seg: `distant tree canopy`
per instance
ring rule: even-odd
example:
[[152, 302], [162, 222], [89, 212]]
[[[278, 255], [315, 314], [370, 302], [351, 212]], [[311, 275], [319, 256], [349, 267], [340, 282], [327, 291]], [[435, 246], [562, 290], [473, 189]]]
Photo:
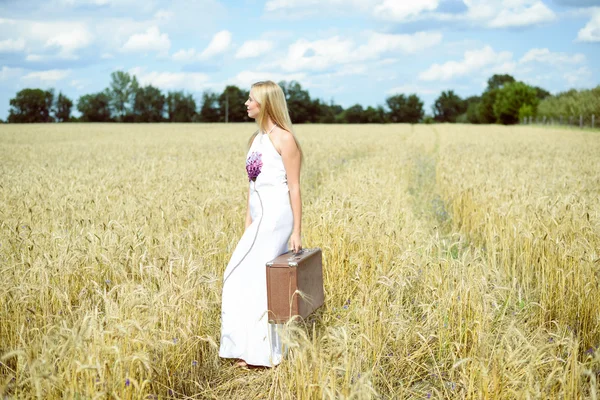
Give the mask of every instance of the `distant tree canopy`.
[[[297, 81], [279, 81], [285, 96], [293, 123], [426, 123], [437, 122], [487, 124], [499, 123], [514, 124], [527, 117], [545, 116], [552, 117], [575, 115], [600, 116], [600, 86], [594, 89], [579, 91], [573, 90], [553, 96], [546, 89], [528, 85], [507, 74], [495, 74], [488, 79], [487, 86], [481, 95], [471, 96], [464, 99], [452, 90], [440, 92], [432, 107], [432, 115], [425, 115], [422, 99], [416, 94], [396, 94], [386, 97], [384, 105], [366, 106], [357, 103], [345, 109], [332, 100], [328, 102], [311, 96]], [[136, 77], [128, 72], [116, 71], [111, 73], [109, 87], [96, 93], [82, 95], [75, 104], [81, 117], [71, 118], [74, 102], [61, 92], [55, 97], [54, 91], [30, 88], [19, 91], [10, 102], [8, 122], [65, 122], [70, 121], [103, 122], [249, 122], [245, 105], [249, 92], [234, 85], [227, 85], [220, 94], [205, 90], [198, 101], [190, 94], [180, 91], [170, 91], [165, 94], [158, 88], [151, 85], [141, 86]]]
[[111, 95], [109, 90], [105, 89], [104, 91], [93, 94], [84, 95], [78, 99], [77, 108], [81, 115], [81, 121], [86, 122], [109, 122], [113, 121], [111, 114]]
[[424, 116], [423, 103], [416, 94], [412, 94], [407, 97], [403, 94], [398, 94], [388, 97], [386, 100], [386, 104], [389, 110], [388, 117], [390, 122], [409, 123], [419, 123]]
[[167, 110], [167, 117], [169, 122], [193, 122], [196, 112], [196, 102], [191, 94], [185, 94], [181, 91], [176, 91], [174, 92], [169, 92], [166, 98]]
[[441, 94], [435, 102], [433, 106], [433, 112], [434, 120], [438, 122], [449, 122], [453, 123], [456, 122], [458, 117], [466, 111], [467, 105], [462, 99], [451, 90], [442, 92]]
[[223, 92], [218, 98], [219, 122], [247, 122], [248, 120], [247, 110], [245, 104], [244, 104], [248, 98], [249, 92], [241, 89], [236, 86], [229, 85], [231, 86], [226, 86]]
[[143, 87], [136, 88], [133, 104], [133, 114], [135, 122], [160, 122], [164, 120], [165, 108], [166, 101], [165, 97], [158, 88], [150, 85]]
[[10, 100], [10, 107], [8, 119], [9, 123], [36, 123], [54, 122], [54, 117], [52, 116], [53, 110], [53, 106], [54, 94], [52, 90], [32, 89], [23, 89], [16, 94], [16, 97]]
[[136, 97], [139, 90], [139, 85], [135, 76], [131, 76], [126, 72], [120, 71], [116, 71], [111, 73], [110, 91], [109, 92], [111, 109], [113, 117], [116, 121], [123, 122], [129, 122], [134, 120], [134, 110]]

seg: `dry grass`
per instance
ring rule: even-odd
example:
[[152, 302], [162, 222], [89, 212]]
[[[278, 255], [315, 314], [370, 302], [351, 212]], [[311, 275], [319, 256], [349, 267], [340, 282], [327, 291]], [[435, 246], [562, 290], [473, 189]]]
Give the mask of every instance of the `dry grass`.
[[218, 357], [220, 291], [223, 270], [242, 232], [246, 187], [243, 159], [251, 125], [72, 125], [0, 126], [0, 396], [6, 398], [106, 398], [136, 399], [167, 398], [287, 399], [340, 398], [599, 398], [600, 386], [600, 137], [597, 133], [494, 126], [298, 126], [297, 131], [306, 153], [303, 181], [305, 247], [320, 246], [324, 252], [326, 304], [313, 318], [289, 328], [290, 358], [274, 370], [238, 370]]

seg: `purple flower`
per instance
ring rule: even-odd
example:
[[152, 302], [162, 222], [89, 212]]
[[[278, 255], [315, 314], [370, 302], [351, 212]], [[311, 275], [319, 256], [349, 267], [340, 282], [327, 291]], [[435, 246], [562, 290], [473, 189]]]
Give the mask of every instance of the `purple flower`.
[[262, 159], [262, 154], [259, 152], [253, 152], [246, 161], [246, 168], [248, 175], [249, 181], [256, 181], [257, 177], [261, 172], [262, 164], [263, 166]]
[[125, 382], [125, 384], [127, 387], [130, 386], [130, 380], [128, 377]]

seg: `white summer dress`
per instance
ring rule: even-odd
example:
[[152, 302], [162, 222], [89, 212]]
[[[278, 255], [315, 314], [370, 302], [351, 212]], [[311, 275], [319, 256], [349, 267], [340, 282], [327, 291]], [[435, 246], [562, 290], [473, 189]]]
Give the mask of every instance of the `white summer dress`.
[[246, 164], [250, 182], [250, 211], [252, 223], [245, 231], [234, 251], [224, 273], [221, 316], [221, 332], [219, 356], [223, 358], [239, 358], [252, 365], [273, 367], [281, 362], [283, 353], [277, 326], [269, 323], [267, 314], [266, 263], [287, 251], [287, 246], [293, 227], [293, 219], [286, 174], [282, 158], [275, 148], [268, 133], [258, 133], [248, 151]]

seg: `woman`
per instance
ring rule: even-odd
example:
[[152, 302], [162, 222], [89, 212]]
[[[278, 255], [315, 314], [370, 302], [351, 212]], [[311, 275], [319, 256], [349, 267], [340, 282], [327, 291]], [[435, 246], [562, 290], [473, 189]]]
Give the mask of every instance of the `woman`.
[[259, 130], [250, 138], [246, 164], [249, 180], [246, 220], [246, 229], [233, 254], [225, 271], [222, 298], [222, 320], [220, 357], [238, 359], [237, 366], [274, 366], [280, 363], [282, 358], [282, 348], [276, 326], [268, 323], [266, 277], [265, 263], [287, 251], [288, 240], [291, 249], [297, 252], [301, 250], [301, 197], [299, 184], [302, 152], [294, 135], [283, 91], [275, 82], [267, 81], [253, 84], [246, 104], [248, 116], [256, 120]]

